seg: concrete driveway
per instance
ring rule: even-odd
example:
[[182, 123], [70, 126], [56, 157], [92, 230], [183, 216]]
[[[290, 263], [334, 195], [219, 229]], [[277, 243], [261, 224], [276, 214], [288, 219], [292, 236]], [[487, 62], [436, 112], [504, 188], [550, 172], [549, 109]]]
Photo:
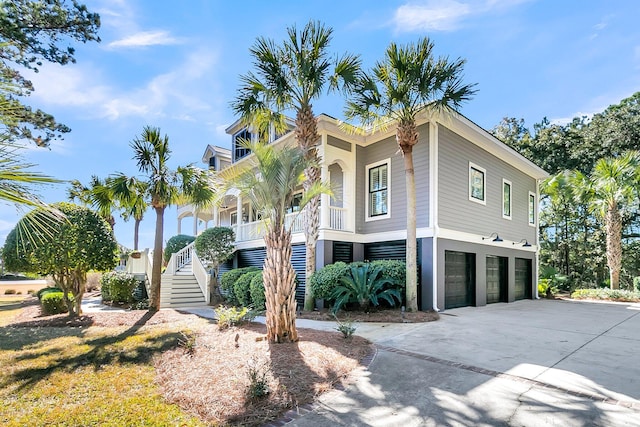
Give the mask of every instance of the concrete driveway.
[[503, 425], [530, 426], [640, 426], [640, 305], [538, 300], [449, 310], [441, 314], [441, 321], [425, 324], [359, 324], [356, 333], [375, 341], [378, 351], [368, 370], [363, 370], [353, 384], [343, 391], [335, 391], [323, 396], [310, 412], [302, 410], [286, 425], [299, 426], [488, 426]]

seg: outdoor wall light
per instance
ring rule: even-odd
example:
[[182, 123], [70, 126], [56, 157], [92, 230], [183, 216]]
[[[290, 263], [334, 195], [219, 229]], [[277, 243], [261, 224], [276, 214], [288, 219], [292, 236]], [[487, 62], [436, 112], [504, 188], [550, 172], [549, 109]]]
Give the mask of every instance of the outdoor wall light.
[[513, 242], [512, 245], [520, 244], [522, 243], [523, 245], [521, 246], [526, 247], [530, 247], [532, 246], [528, 241], [527, 239], [522, 239], [518, 242]]
[[497, 234], [499, 233], [495, 232], [490, 235], [491, 236], [486, 237], [482, 237], [482, 240], [487, 240], [493, 238], [492, 241], [495, 242], [501, 242], [504, 240]]

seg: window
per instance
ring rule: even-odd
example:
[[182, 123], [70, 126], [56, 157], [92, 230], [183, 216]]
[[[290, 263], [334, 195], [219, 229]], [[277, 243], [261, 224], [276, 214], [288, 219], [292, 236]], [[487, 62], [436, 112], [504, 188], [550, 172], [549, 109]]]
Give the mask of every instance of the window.
[[233, 161], [235, 162], [250, 154], [251, 151], [243, 146], [247, 142], [252, 142], [252, 135], [246, 128], [233, 136]]
[[390, 172], [390, 161], [388, 159], [384, 161], [369, 165], [366, 170], [367, 188], [366, 220], [383, 219], [388, 218], [390, 214], [389, 210], [390, 192], [389, 180]]
[[511, 220], [512, 215], [512, 184], [510, 181], [503, 179], [502, 205], [502, 214], [503, 218]]
[[529, 192], [528, 201], [528, 221], [529, 225], [534, 226], [535, 226], [536, 222], [536, 196], [533, 192]]
[[470, 162], [469, 163], [469, 200], [482, 204], [486, 204], [486, 170]]
[[234, 212], [230, 214], [230, 223], [233, 227], [233, 225], [237, 225], [238, 221], [237, 222], [238, 217], [237, 212]]

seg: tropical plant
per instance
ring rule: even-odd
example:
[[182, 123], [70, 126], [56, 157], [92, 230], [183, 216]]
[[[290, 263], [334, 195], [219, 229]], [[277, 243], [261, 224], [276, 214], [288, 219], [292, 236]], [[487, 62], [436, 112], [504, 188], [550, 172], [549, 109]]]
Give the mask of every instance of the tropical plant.
[[[240, 116], [246, 124], [255, 126], [259, 131], [264, 132], [275, 123], [278, 130], [284, 130], [286, 124], [282, 112], [286, 110], [296, 111], [295, 124], [295, 137], [308, 163], [305, 170], [306, 180], [302, 182], [305, 193], [318, 184], [321, 178], [317, 150], [319, 138], [316, 119], [312, 107], [312, 102], [320, 97], [325, 91], [342, 90], [352, 86], [360, 72], [360, 60], [358, 56], [346, 54], [332, 61], [328, 51], [333, 31], [319, 22], [309, 21], [300, 32], [295, 26], [287, 28], [288, 38], [278, 45], [272, 39], [258, 38], [250, 51], [254, 59], [255, 73], [250, 72], [241, 77], [241, 87], [233, 105], [234, 112]], [[319, 228], [320, 196], [311, 199], [304, 213], [304, 227], [306, 251], [306, 277], [310, 277], [315, 270], [316, 256], [316, 246]], [[313, 298], [309, 291], [305, 289], [305, 309], [309, 310], [313, 309]]]
[[401, 296], [400, 292], [397, 288], [389, 287], [392, 283], [391, 279], [383, 277], [382, 267], [372, 267], [370, 264], [366, 263], [362, 265], [352, 265], [348, 275], [340, 278], [340, 285], [335, 288], [331, 298], [335, 300], [332, 310], [334, 314], [344, 305], [348, 303], [356, 303], [361, 310], [369, 310], [370, 305], [378, 306], [381, 300], [385, 301], [392, 306], [401, 301]]
[[[235, 188], [255, 206], [260, 207], [260, 214], [266, 230], [265, 237], [266, 254], [263, 270], [266, 304], [267, 339], [271, 342], [296, 342], [298, 338], [295, 322], [296, 315], [295, 282], [296, 275], [291, 262], [291, 230], [285, 224], [287, 209], [291, 204], [296, 189], [304, 179], [304, 171], [312, 164], [312, 160], [306, 158], [304, 151], [297, 147], [286, 147], [277, 148], [272, 145], [257, 142], [243, 144], [254, 153], [247, 163], [240, 166], [236, 165], [219, 172], [217, 176], [220, 180], [218, 188], [221, 197], [231, 188]], [[310, 200], [323, 192], [329, 192], [328, 188], [317, 183], [305, 192], [300, 203], [302, 210]]]
[[597, 215], [605, 221], [607, 264], [609, 268], [611, 289], [619, 289], [619, 281], [622, 262], [622, 239], [623, 213], [628, 209], [633, 206], [633, 202], [637, 200], [637, 185], [639, 181], [640, 153], [633, 151], [629, 151], [619, 157], [601, 159], [597, 162], [591, 175], [591, 179], [593, 195], [592, 206]]
[[188, 202], [197, 207], [205, 206], [212, 201], [214, 194], [209, 185], [207, 173], [192, 166], [179, 167], [175, 170], [170, 169], [168, 163], [171, 153], [168, 136], [162, 136], [159, 128], [147, 126], [143, 130], [142, 134], [130, 143], [134, 151], [134, 158], [137, 162], [139, 170], [146, 175], [145, 182], [147, 186], [150, 203], [156, 214], [156, 220], [149, 307], [153, 311], [159, 310], [160, 299], [164, 213], [167, 206], [180, 202]]
[[392, 42], [388, 47], [382, 60], [377, 62], [370, 73], [365, 73], [346, 104], [346, 119], [359, 119], [364, 126], [374, 129], [387, 127], [391, 123], [397, 124], [396, 139], [404, 159], [406, 188], [407, 224], [406, 252], [407, 270], [406, 302], [408, 311], [417, 311], [417, 251], [416, 228], [416, 201], [415, 178], [413, 160], [413, 148], [419, 141], [416, 120], [419, 113], [424, 112], [431, 117], [443, 111], [455, 110], [475, 93], [474, 85], [463, 84], [462, 75], [465, 62], [462, 58], [451, 61], [446, 57], [435, 58], [433, 51], [433, 43], [426, 37], [415, 44], [411, 43], [401, 47]]
[[79, 180], [72, 180], [70, 188], [68, 188], [67, 193], [69, 201], [73, 202], [77, 201], [86, 206], [92, 207], [103, 219], [108, 222], [113, 230], [115, 223], [115, 219], [113, 213], [118, 208], [109, 184], [109, 179], [102, 179], [94, 175], [91, 178], [89, 186], [85, 186]]
[[142, 181], [135, 177], [130, 177], [120, 173], [110, 177], [108, 182], [111, 192], [121, 211], [122, 218], [126, 221], [132, 218], [134, 219], [134, 244], [133, 250], [139, 250], [139, 230], [140, 224], [149, 206], [148, 199], [149, 194], [148, 192], [149, 186], [148, 182]]
[[[114, 268], [117, 262], [117, 244], [110, 227], [102, 218], [88, 208], [66, 203], [53, 205], [66, 216], [66, 220], [50, 222], [40, 219], [47, 214], [45, 210], [38, 208], [25, 215], [7, 237], [3, 250], [3, 259], [7, 268], [16, 271], [36, 272], [51, 275], [56, 286], [62, 289], [65, 304], [67, 305], [70, 317], [75, 317], [81, 314], [81, 302], [85, 289], [86, 275], [89, 270], [105, 271]], [[28, 233], [30, 238], [20, 238], [20, 233]], [[32, 225], [44, 223], [43, 227]], [[35, 220], [28, 219], [33, 216]]]

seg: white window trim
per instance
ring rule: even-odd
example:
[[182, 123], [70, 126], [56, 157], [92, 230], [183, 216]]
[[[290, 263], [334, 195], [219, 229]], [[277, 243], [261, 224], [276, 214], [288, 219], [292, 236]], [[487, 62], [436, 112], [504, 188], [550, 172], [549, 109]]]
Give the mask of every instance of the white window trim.
[[[388, 158], [377, 162], [366, 165], [365, 170], [365, 222], [382, 220], [391, 218], [391, 205], [392, 207], [391, 198], [391, 162], [390, 158]], [[387, 213], [384, 215], [379, 215], [371, 217], [369, 214], [369, 206], [370, 202], [369, 195], [369, 170], [385, 164], [387, 165]]]
[[[486, 189], [487, 187], [487, 174], [486, 169], [479, 166], [472, 162], [469, 162], [468, 175], [468, 183], [467, 181], [468, 189], [468, 196], [470, 201], [474, 202], [479, 204], [486, 205], [487, 193]], [[471, 178], [471, 172], [472, 168], [482, 172], [484, 176], [483, 183], [483, 188], [484, 200], [480, 200], [476, 198], [472, 197]]]
[[[537, 199], [536, 194], [536, 193], [530, 191], [528, 192], [527, 203], [527, 223], [532, 227], [536, 227], [538, 219]], [[532, 224], [530, 221], [530, 214], [531, 214], [530, 210], [529, 201], [532, 196], [534, 201], [533, 206], [534, 221]]]
[[[502, 181], [502, 203], [501, 207], [502, 211], [502, 215], [503, 219], [512, 220], [513, 210], [513, 186], [512, 182], [503, 178]], [[504, 188], [505, 184], [509, 184], [509, 211], [510, 215], [505, 215], [504, 210], [505, 203], [504, 196]]]

